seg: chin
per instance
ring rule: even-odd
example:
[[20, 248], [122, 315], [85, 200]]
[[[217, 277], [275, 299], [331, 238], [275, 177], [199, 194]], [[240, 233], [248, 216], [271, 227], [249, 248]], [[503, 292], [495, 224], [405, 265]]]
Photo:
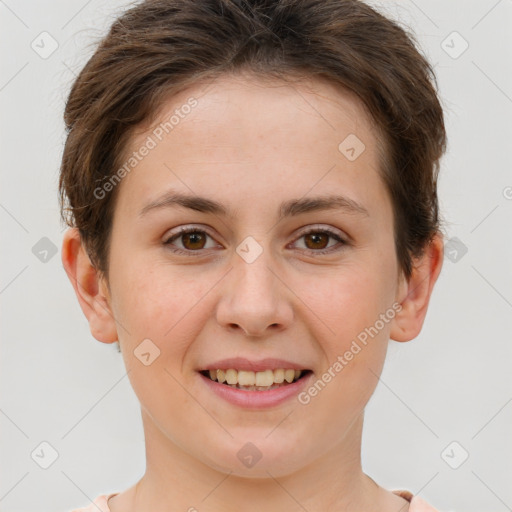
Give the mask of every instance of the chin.
[[[303, 459], [304, 453], [296, 447], [301, 445], [295, 441], [277, 436], [275, 431], [269, 435], [272, 430], [267, 428], [255, 436], [235, 437], [223, 448], [218, 446], [209, 450], [208, 448], [202, 450], [201, 457], [204, 459], [205, 455], [212, 456], [216, 460], [203, 460], [207, 465], [220, 472], [243, 478], [263, 478], [287, 476], [295, 472], [301, 467], [307, 464]], [[275, 434], [275, 438], [269, 439]]]

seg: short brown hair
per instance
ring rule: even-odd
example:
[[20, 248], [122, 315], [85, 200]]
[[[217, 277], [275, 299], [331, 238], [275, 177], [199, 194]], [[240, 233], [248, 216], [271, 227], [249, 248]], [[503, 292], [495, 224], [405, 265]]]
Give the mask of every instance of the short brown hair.
[[385, 150], [381, 173], [392, 200], [396, 251], [399, 265], [408, 279], [412, 275], [412, 257], [418, 257], [439, 229], [437, 186], [440, 159], [446, 148], [446, 136], [442, 109], [436, 93], [437, 84], [433, 68], [416, 47], [413, 35], [363, 2], [356, 0], [146, 0], [127, 11], [117, 19], [73, 84], [67, 102], [64, 117], [68, 134], [63, 154], [59, 184], [59, 196], [62, 218], [70, 226], [77, 227], [94, 266], [108, 278], [109, 244], [118, 186], [99, 200], [93, 191], [122, 165], [121, 156], [135, 127], [151, 118], [169, 95], [203, 79], [248, 70], [259, 76], [285, 79], [296, 76], [325, 78], [343, 89], [356, 94], [377, 125]]

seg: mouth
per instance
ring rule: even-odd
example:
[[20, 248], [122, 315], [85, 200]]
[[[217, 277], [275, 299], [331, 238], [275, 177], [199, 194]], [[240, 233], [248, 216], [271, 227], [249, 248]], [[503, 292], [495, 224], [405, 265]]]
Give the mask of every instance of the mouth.
[[312, 371], [308, 369], [299, 370], [282, 368], [273, 370], [269, 369], [256, 372], [252, 371], [238, 370], [231, 368], [226, 369], [206, 370], [198, 371], [204, 376], [217, 383], [241, 390], [250, 391], [266, 391], [281, 387], [285, 387], [307, 377]]

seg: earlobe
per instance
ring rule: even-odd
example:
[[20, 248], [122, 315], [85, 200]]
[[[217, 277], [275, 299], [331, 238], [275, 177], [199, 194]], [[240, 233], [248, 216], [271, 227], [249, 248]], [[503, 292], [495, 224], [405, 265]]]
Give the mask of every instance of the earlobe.
[[112, 343], [118, 340], [116, 325], [112, 312], [105, 282], [93, 265], [81, 241], [81, 237], [77, 228], [69, 228], [64, 235], [62, 246], [62, 261], [64, 268], [73, 287], [81, 308], [88, 321], [91, 333], [96, 340], [106, 343]]
[[409, 341], [417, 337], [420, 332], [424, 322], [433, 288], [442, 268], [444, 252], [442, 233], [437, 233], [424, 251], [423, 255], [414, 261], [413, 271], [409, 280], [402, 279], [399, 287], [397, 300], [401, 305], [401, 309], [396, 315], [391, 325], [390, 338], [396, 341], [402, 342]]

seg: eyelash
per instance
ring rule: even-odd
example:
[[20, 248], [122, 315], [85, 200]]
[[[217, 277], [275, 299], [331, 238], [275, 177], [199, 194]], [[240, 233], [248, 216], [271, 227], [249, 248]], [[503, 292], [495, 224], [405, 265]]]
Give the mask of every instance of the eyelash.
[[[299, 240], [303, 237], [309, 234], [314, 233], [326, 234], [335, 239], [342, 244], [337, 250], [332, 247], [328, 249], [318, 250], [306, 249], [304, 250], [310, 254], [317, 255], [322, 255], [344, 249], [344, 246], [349, 245], [349, 243], [333, 231], [326, 228], [315, 228], [313, 227], [302, 233], [296, 240]], [[180, 238], [183, 235], [189, 233], [203, 233], [213, 239], [213, 238], [207, 231], [196, 228], [180, 228], [179, 232], [173, 235], [163, 243], [169, 247], [173, 241]], [[178, 248], [168, 249], [177, 254], [183, 254], [189, 256], [202, 256], [201, 252], [209, 249], [200, 249], [195, 251], [191, 250], [185, 250]]]

